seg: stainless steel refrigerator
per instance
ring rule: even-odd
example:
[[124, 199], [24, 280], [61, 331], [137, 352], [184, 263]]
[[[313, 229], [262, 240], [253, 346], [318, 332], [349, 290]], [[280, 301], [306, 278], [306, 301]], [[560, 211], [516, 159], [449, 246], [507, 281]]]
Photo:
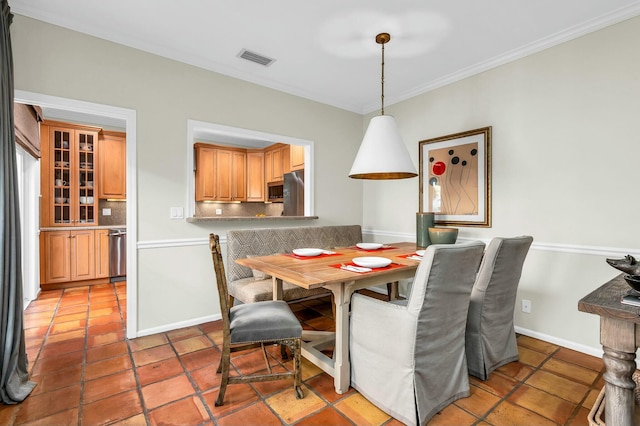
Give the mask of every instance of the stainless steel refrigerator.
[[284, 174], [283, 201], [284, 204], [283, 209], [283, 216], [304, 216], [304, 171], [302, 170]]

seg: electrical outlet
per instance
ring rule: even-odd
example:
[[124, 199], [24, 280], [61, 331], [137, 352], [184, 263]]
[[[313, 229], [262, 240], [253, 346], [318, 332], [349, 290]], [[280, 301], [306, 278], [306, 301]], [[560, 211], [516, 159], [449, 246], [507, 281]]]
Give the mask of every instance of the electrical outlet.
[[102, 211], [103, 216], [110, 216], [111, 214], [111, 209], [109, 208], [103, 208]]
[[222, 209], [216, 209], [215, 211], [216, 215], [222, 215]]
[[522, 312], [527, 313], [531, 313], [531, 302], [530, 300], [522, 299]]

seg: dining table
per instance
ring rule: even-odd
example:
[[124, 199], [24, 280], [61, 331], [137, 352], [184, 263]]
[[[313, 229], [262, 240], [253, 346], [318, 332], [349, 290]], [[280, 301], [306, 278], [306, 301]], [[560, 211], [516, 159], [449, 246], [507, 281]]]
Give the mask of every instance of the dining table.
[[[283, 281], [308, 289], [324, 287], [332, 292], [335, 309], [335, 331], [323, 331], [303, 330], [302, 355], [334, 378], [335, 391], [339, 394], [348, 392], [350, 384], [349, 338], [349, 316], [351, 295], [359, 289], [392, 283], [396, 286], [400, 280], [413, 278], [421, 259], [416, 253], [416, 244], [409, 242], [386, 243], [376, 250], [362, 249], [356, 246], [326, 250], [315, 256], [300, 256], [293, 253], [283, 253], [256, 257], [237, 259], [236, 263], [252, 269], [260, 271], [271, 276], [273, 281], [273, 300], [282, 300]], [[363, 272], [355, 272], [353, 259], [363, 257], [386, 258], [392, 262], [386, 267], [375, 267]], [[333, 347], [332, 358], [322, 352]], [[381, 342], [381, 344], [390, 344], [390, 342]], [[362, 259], [355, 261], [361, 263]]]

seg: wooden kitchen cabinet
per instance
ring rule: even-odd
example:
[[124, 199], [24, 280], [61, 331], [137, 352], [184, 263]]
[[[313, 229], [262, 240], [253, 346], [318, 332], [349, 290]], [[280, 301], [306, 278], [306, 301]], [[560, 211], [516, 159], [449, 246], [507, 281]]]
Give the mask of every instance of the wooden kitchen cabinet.
[[285, 144], [276, 144], [265, 149], [265, 174], [267, 183], [279, 181], [284, 181], [284, 173], [288, 173], [291, 171], [290, 152], [290, 146]]
[[42, 284], [51, 284], [95, 279], [95, 230], [65, 230], [63, 231], [45, 231], [41, 233], [43, 240], [43, 250], [41, 254], [43, 266]]
[[247, 201], [247, 179], [246, 150], [240, 149], [228, 149], [208, 144], [194, 143], [196, 161], [195, 180], [195, 191], [196, 201]]
[[98, 154], [99, 166], [98, 183], [98, 198], [103, 199], [126, 199], [126, 134], [121, 132], [102, 131], [99, 135], [99, 149]]
[[98, 224], [97, 206], [98, 200], [97, 193], [97, 169], [98, 133], [100, 129], [54, 122], [42, 122], [41, 127], [41, 146], [42, 150], [41, 171], [41, 191], [42, 195], [41, 212], [41, 227], [72, 226], [94, 226]]
[[109, 278], [110, 274], [109, 267], [109, 230], [105, 229], [95, 230], [95, 278]]
[[247, 157], [246, 161], [247, 167], [247, 189], [246, 200], [252, 202], [265, 202], [265, 191], [266, 187], [265, 182], [265, 153], [262, 151], [247, 151]]
[[305, 150], [304, 146], [292, 145], [290, 147], [290, 167], [291, 171], [303, 170], [305, 165]]

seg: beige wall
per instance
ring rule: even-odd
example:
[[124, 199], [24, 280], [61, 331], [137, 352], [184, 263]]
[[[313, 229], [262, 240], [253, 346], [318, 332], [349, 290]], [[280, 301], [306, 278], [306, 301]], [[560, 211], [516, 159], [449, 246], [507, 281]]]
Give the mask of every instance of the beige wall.
[[186, 186], [187, 120], [191, 119], [315, 141], [315, 213], [321, 219], [304, 223], [308, 225], [361, 224], [362, 185], [347, 178], [362, 135], [362, 116], [234, 79], [21, 16], [17, 14], [11, 27], [15, 73], [15, 89], [131, 109], [137, 113], [137, 200], [127, 200], [137, 205], [138, 253], [138, 330], [152, 330], [214, 315], [218, 310], [211, 261], [205, 241], [210, 231], [224, 235], [230, 227], [279, 226], [299, 226], [299, 221], [271, 223], [237, 222], [194, 224], [169, 219], [169, 207], [182, 206], [186, 209]]
[[[640, 37], [640, 18], [635, 18], [442, 88], [386, 108], [387, 113], [395, 116], [416, 164], [418, 160], [418, 141], [486, 126], [493, 127], [492, 162], [493, 227], [489, 228], [461, 228], [460, 237], [488, 240], [495, 236], [532, 235], [535, 241], [525, 265], [516, 311], [516, 324], [534, 332], [599, 349], [597, 317], [577, 312], [578, 300], [618, 273], [604, 262], [606, 257], [632, 252], [640, 255], [640, 230], [638, 223], [640, 208], [640, 136], [638, 122], [640, 115], [640, 56], [637, 52], [637, 41]], [[365, 185], [363, 227], [373, 232], [414, 232], [418, 198], [418, 178], [410, 181]], [[519, 312], [522, 297], [532, 301], [532, 314]]]
[[[599, 349], [597, 317], [577, 312], [577, 300], [617, 274], [603, 259], [629, 252], [640, 254], [637, 221], [640, 209], [638, 163], [640, 156], [637, 121], [640, 112], [640, 60], [634, 40], [640, 39], [640, 18], [636, 18], [406, 101], [386, 107], [386, 112], [396, 117], [406, 143], [417, 165], [419, 140], [486, 126], [493, 126], [492, 166], [493, 228], [461, 228], [461, 239], [530, 234], [536, 239], [526, 263], [518, 297], [532, 300], [532, 314], [515, 313], [517, 324], [531, 332], [572, 344], [579, 349]], [[19, 16], [12, 26], [16, 89], [129, 108], [137, 111], [138, 201], [138, 228], [139, 330], [151, 330], [210, 316], [217, 311], [210, 261], [206, 246], [199, 242], [211, 231], [224, 234], [230, 225], [194, 224], [169, 220], [168, 208], [185, 204], [186, 119], [193, 119], [296, 137], [315, 141], [315, 207], [320, 219], [312, 224], [362, 223], [370, 238], [391, 241], [415, 238], [415, 213], [418, 208], [418, 179], [363, 183], [346, 178], [369, 118], [267, 89]], [[160, 248], [154, 241], [168, 242]]]

